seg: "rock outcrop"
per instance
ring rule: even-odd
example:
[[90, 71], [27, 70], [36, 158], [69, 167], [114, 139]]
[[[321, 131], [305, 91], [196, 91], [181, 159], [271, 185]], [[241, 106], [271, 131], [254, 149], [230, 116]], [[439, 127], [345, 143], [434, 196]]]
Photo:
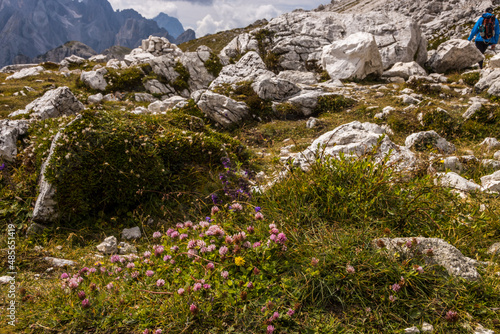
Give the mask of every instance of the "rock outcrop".
[[382, 60], [374, 36], [368, 33], [362, 32], [350, 35], [345, 39], [338, 41], [324, 47], [321, 57], [322, 66], [328, 73], [332, 79], [363, 79], [371, 74], [378, 76], [382, 75], [383, 69]]
[[341, 154], [358, 157], [370, 152], [380, 141], [380, 145], [376, 154], [376, 161], [380, 162], [389, 154], [388, 164], [396, 168], [409, 169], [415, 166], [416, 160], [414, 153], [404, 147], [399, 146], [393, 143], [386, 134], [385, 129], [373, 123], [363, 123], [355, 121], [350, 123], [342, 125], [333, 130], [326, 133], [314, 140], [311, 145], [302, 152], [296, 155], [296, 161], [306, 170], [309, 164], [316, 159], [317, 154], [337, 157]]
[[298, 70], [305, 71], [307, 62], [320, 64], [322, 48], [339, 40], [349, 40], [351, 35], [361, 32], [373, 34], [382, 58], [383, 68], [387, 69], [391, 67], [397, 62], [407, 62], [416, 61], [421, 65], [427, 60], [426, 39], [422, 36], [419, 25], [410, 19], [393, 12], [370, 12], [363, 15], [343, 14], [327, 11], [306, 12], [302, 11], [296, 11], [291, 13], [284, 14], [270, 21], [266, 26], [257, 29], [248, 34], [244, 34], [237, 37], [222, 50], [220, 54], [222, 61], [228, 64], [230, 59], [250, 50], [258, 50], [258, 37], [265, 45], [269, 45], [269, 51], [279, 56], [279, 66], [286, 70]]
[[436, 264], [444, 267], [451, 276], [456, 276], [470, 281], [474, 281], [481, 278], [476, 268], [478, 264], [476, 260], [464, 256], [459, 250], [442, 239], [434, 238], [426, 238], [419, 237], [415, 238], [381, 238], [374, 241], [374, 246], [382, 245], [387, 251], [390, 256], [396, 252], [407, 257], [413, 257], [416, 253], [425, 254], [430, 254], [424, 257], [427, 264]]

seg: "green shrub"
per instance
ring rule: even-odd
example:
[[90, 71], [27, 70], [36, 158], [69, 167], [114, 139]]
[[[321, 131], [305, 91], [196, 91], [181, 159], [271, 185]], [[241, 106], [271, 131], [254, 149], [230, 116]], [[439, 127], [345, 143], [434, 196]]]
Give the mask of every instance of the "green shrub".
[[189, 88], [188, 79], [189, 81], [190, 76], [189, 72], [182, 63], [178, 62], [177, 62], [173, 69], [180, 75], [173, 81], [172, 86], [176, 91], [180, 92]]
[[432, 109], [432, 110], [425, 112], [422, 117], [422, 122], [426, 130], [435, 130], [439, 134], [445, 137], [449, 137], [453, 136], [458, 131], [459, 125], [449, 114], [444, 111], [436, 109]]
[[472, 73], [466, 73], [461, 76], [464, 82], [465, 83], [470, 86], [473, 86], [479, 81], [480, 77], [480, 73], [478, 72], [474, 72]]
[[237, 161], [246, 159], [245, 152], [238, 142], [225, 135], [197, 126], [192, 126], [200, 132], [186, 130], [172, 126], [169, 122], [179, 125], [185, 125], [177, 119], [169, 120], [159, 116], [139, 116], [114, 112], [96, 114], [90, 111], [83, 112], [83, 119], [68, 127], [58, 145], [46, 174], [47, 178], [57, 189], [56, 199], [63, 215], [88, 215], [99, 211], [114, 212], [128, 212], [142, 203], [160, 206], [161, 200], [166, 194], [195, 193], [205, 187], [210, 167], [219, 165], [226, 152]]
[[204, 64], [208, 72], [211, 74], [215, 77], [217, 77], [220, 73], [223, 67], [223, 66], [219, 58], [215, 53], [211, 53], [209, 58], [208, 59]]
[[142, 80], [145, 75], [141, 68], [137, 67], [130, 67], [122, 70], [118, 70], [111, 68], [106, 69], [109, 71], [105, 74], [105, 78], [108, 84], [106, 91], [107, 93], [119, 91], [145, 91]]
[[350, 107], [354, 106], [355, 101], [349, 98], [339, 95], [331, 94], [333, 95], [324, 95], [319, 97], [317, 105], [314, 112], [316, 113], [331, 112], [335, 113], [340, 112]]

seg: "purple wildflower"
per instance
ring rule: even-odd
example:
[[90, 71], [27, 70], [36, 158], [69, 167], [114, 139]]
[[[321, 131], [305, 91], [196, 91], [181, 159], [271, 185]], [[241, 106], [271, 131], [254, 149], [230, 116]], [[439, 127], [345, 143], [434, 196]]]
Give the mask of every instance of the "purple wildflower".
[[180, 296], [181, 295], [184, 294], [185, 290], [186, 289], [180, 288], [179, 288], [177, 292]]
[[159, 287], [164, 286], [165, 282], [163, 279], [158, 279], [156, 283], [157, 286]]
[[90, 307], [90, 303], [88, 299], [83, 299], [81, 304], [83, 308], [87, 308]]
[[256, 208], [255, 206], [255, 211], [258, 213], [261, 209], [261, 207], [257, 206]]
[[247, 284], [247, 288], [252, 289], [254, 288], [254, 286], [252, 282], [248, 282]]
[[66, 273], [62, 273], [64, 274], [61, 274], [61, 279], [66, 279], [70, 276]]
[[264, 218], [263, 214], [261, 212], [257, 212], [254, 217], [256, 221], [257, 220], [263, 220]]
[[395, 296], [391, 295], [390, 294], [389, 299], [392, 303], [393, 302], [397, 299]]
[[228, 271], [223, 271], [222, 270], [221, 275], [224, 279], [227, 279], [229, 275]]
[[153, 233], [153, 238], [161, 238], [162, 235], [161, 232], [157, 231]]
[[294, 315], [295, 311], [293, 309], [289, 309], [287, 312], [287, 315], [291, 317], [292, 316]]
[[355, 268], [353, 266], [349, 265], [347, 265], [346, 269], [347, 273], [351, 274], [355, 273]]
[[450, 310], [446, 313], [445, 318], [446, 320], [450, 322], [456, 322], [458, 319], [458, 313], [454, 311]]
[[214, 264], [211, 262], [207, 264], [207, 269], [212, 270], [214, 269]]
[[147, 270], [146, 273], [147, 276], [150, 277], [154, 275], [154, 272], [150, 270]]
[[114, 286], [112, 282], [110, 282], [110, 283], [106, 285], [106, 287], [108, 290], [112, 290]]
[[274, 326], [270, 325], [267, 327], [267, 334], [271, 334], [273, 333], [275, 329]]
[[112, 263], [119, 262], [120, 260], [120, 256], [118, 255], [112, 255], [110, 259], [111, 264]]
[[284, 244], [287, 240], [287, 238], [285, 234], [283, 233], [279, 233], [277, 237], [277, 239], [280, 244]]
[[392, 285], [391, 288], [394, 292], [398, 292], [401, 288], [401, 286], [397, 283], [396, 283]]
[[193, 287], [193, 290], [196, 291], [200, 290], [202, 288], [202, 284], [200, 283], [195, 283]]
[[205, 289], [210, 289], [211, 287], [211, 285], [209, 284], [204, 284], [203, 287]]
[[190, 307], [190, 311], [192, 314], [196, 314], [198, 310], [198, 308], [195, 304], [191, 304]]
[[228, 251], [228, 247], [224, 246], [223, 246], [219, 249], [219, 253], [221, 256], [225, 256], [226, 255]]
[[85, 292], [83, 291], [79, 291], [78, 294], [78, 298], [81, 300], [85, 299]]

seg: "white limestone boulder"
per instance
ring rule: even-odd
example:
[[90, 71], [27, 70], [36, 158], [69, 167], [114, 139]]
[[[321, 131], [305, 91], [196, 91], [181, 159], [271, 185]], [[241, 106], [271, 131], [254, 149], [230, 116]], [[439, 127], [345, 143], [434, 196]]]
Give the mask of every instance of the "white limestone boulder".
[[118, 248], [117, 241], [116, 237], [112, 236], [110, 236], [105, 239], [102, 243], [96, 246], [99, 251], [105, 254], [117, 254], [118, 252]]
[[334, 42], [330, 45], [323, 47], [323, 51], [321, 57], [321, 63], [324, 68], [332, 79], [362, 79], [371, 74], [379, 76], [383, 73], [382, 59], [375, 40], [374, 36], [368, 33], [361, 32], [350, 35], [345, 39]]
[[97, 104], [101, 103], [104, 97], [101, 92], [97, 94], [91, 95], [87, 98], [87, 102], [90, 104]]
[[500, 54], [496, 54], [491, 58], [490, 59], [488, 63], [488, 67], [491, 68], [500, 68]]
[[484, 189], [486, 190], [500, 192], [500, 171], [496, 171], [496, 172], [490, 175], [485, 176], [481, 177], [481, 183]]
[[18, 152], [17, 147], [17, 141], [19, 137], [27, 133], [29, 126], [29, 122], [26, 120], [0, 120], [0, 158], [10, 161], [15, 160]]
[[500, 149], [500, 143], [496, 138], [490, 137], [488, 137], [484, 139], [479, 145], [484, 148], [488, 151]]
[[149, 93], [154, 94], [168, 95], [175, 94], [175, 90], [170, 85], [166, 85], [155, 79], [151, 79], [153, 80], [149, 80], [144, 83], [145, 88]]
[[[65, 128], [61, 128], [52, 141], [47, 159], [43, 162], [40, 173], [40, 179], [38, 184], [39, 190], [32, 216], [32, 220], [36, 222], [52, 222], [59, 217], [59, 213], [57, 209], [57, 203], [55, 199], [55, 194], [56, 190], [54, 186], [45, 179], [45, 172], [54, 153], [57, 143], [61, 137]], [[77, 115], [66, 127], [81, 119], [81, 115]]]
[[276, 75], [272, 72], [267, 70], [265, 64], [257, 52], [251, 51], [247, 53], [235, 64], [224, 66], [218, 77], [209, 85], [209, 90], [224, 84], [230, 84], [232, 85], [244, 81], [253, 81], [263, 75], [268, 75], [270, 78]]
[[296, 84], [313, 85], [318, 83], [317, 77], [315, 73], [299, 71], [286, 70], [280, 72], [277, 77], [279, 79], [286, 80], [292, 82]]
[[412, 134], [406, 138], [405, 142], [405, 146], [410, 149], [413, 149], [417, 151], [424, 151], [428, 150], [437, 149], [440, 153], [451, 154], [456, 150], [455, 146], [447, 141], [438, 134], [433, 130], [429, 131], [424, 131]]
[[242, 33], [229, 42], [220, 52], [219, 56], [223, 65], [229, 65], [231, 59], [235, 59], [240, 55], [249, 51], [258, 51], [258, 43], [256, 39], [252, 35], [248, 33]]
[[480, 102], [473, 102], [471, 105], [462, 116], [464, 120], [467, 120], [471, 118], [476, 113], [481, 109], [482, 105], [482, 103]]
[[102, 91], [106, 90], [106, 88], [108, 84], [104, 76], [108, 73], [106, 68], [101, 68], [94, 71], [83, 71], [80, 76], [80, 80], [86, 85], [92, 89]]
[[466, 40], [452, 39], [441, 44], [433, 55], [429, 62], [430, 67], [435, 71], [439, 73], [443, 73], [449, 70], [461, 70], [469, 67], [484, 59], [484, 57], [474, 44]]
[[129, 229], [126, 228], [122, 230], [122, 234], [121, 238], [126, 240], [137, 239], [141, 238], [142, 234], [140, 229], [137, 225], [136, 227], [128, 228]]
[[476, 268], [479, 263], [475, 260], [464, 256], [459, 250], [442, 239], [434, 238], [429, 238], [418, 237], [414, 238], [382, 238], [374, 240], [372, 244], [379, 249], [382, 244], [388, 256], [393, 256], [396, 252], [406, 257], [412, 257], [420, 254], [424, 254], [425, 263], [429, 265], [439, 265], [445, 268], [449, 275], [459, 277], [471, 281], [475, 281], [481, 278]]
[[252, 84], [252, 88], [257, 94], [260, 98], [264, 100], [279, 101], [283, 101], [295, 95], [302, 90], [295, 84], [287, 80], [281, 79], [273, 75], [264, 75], [257, 78], [255, 82]]
[[41, 97], [35, 100], [26, 106], [25, 111], [31, 113], [30, 117], [33, 118], [43, 120], [50, 118], [60, 117], [64, 115], [69, 116], [78, 113], [84, 109], [84, 105], [75, 97], [69, 88], [64, 86], [48, 91]]
[[212, 53], [212, 51], [209, 47], [202, 45], [194, 52], [186, 52], [180, 57], [180, 61], [185, 67], [189, 73], [188, 83], [190, 91], [193, 91], [203, 89], [207, 89], [210, 84], [215, 78], [213, 74], [209, 72], [205, 65], [205, 64], [209, 59]]
[[215, 93], [211, 91], [207, 91], [201, 95], [200, 99], [197, 104], [205, 115], [224, 127], [227, 128], [239, 123], [249, 116], [250, 109], [245, 103], [236, 101], [223, 95]]
[[435, 184], [443, 187], [450, 188], [465, 192], [481, 191], [483, 187], [473, 182], [468, 180], [454, 172], [449, 172], [447, 173], [436, 173], [436, 178], [434, 181]]
[[408, 80], [410, 76], [416, 75], [423, 76], [427, 76], [426, 71], [417, 62], [413, 61], [414, 62], [406, 62], [408, 63], [399, 62], [395, 63], [391, 68], [383, 73], [383, 77], [400, 77]]
[[359, 157], [371, 151], [380, 139], [380, 145], [376, 154], [376, 161], [381, 162], [389, 154], [388, 164], [398, 169], [412, 169], [416, 164], [417, 160], [415, 154], [406, 148], [397, 145], [392, 142], [386, 134], [386, 130], [378, 125], [371, 123], [362, 123], [358, 121], [354, 121], [340, 126], [322, 135], [313, 141], [311, 145], [298, 155], [297, 160], [300, 164], [302, 168], [307, 169], [309, 164], [315, 160], [318, 154], [339, 157], [341, 153], [350, 156]]
[[172, 109], [178, 105], [180, 103], [182, 103], [188, 101], [184, 98], [179, 96], [173, 96], [171, 97], [161, 101], [156, 101], [152, 103], [148, 106], [148, 110], [153, 113], [158, 113], [165, 112]]
[[32, 76], [36, 76], [38, 75], [45, 70], [42, 66], [38, 66], [34, 67], [24, 68], [17, 72], [7, 77], [6, 80], [22, 79], [28, 77]]

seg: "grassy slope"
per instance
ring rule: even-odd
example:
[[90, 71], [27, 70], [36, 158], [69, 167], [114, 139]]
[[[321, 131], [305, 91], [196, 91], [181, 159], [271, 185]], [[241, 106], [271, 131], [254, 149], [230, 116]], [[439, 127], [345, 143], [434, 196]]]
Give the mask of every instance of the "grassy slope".
[[[420, 174], [411, 179], [401, 180], [389, 170], [375, 166], [368, 157], [363, 160], [332, 162], [334, 166], [316, 165], [308, 175], [296, 170], [268, 192], [243, 201], [245, 208], [243, 212], [229, 211], [227, 198], [220, 213], [210, 215], [210, 199], [204, 196], [185, 204], [197, 208], [198, 215], [185, 211], [185, 217], [153, 214], [142, 206], [124, 215], [99, 215], [83, 221], [62, 222], [49, 228], [41, 236], [24, 238], [36, 192], [37, 163], [24, 159], [1, 172], [0, 219], [17, 226], [16, 263], [18, 267], [18, 332], [33, 333], [142, 333], [144, 329], [163, 328], [163, 333], [265, 333], [270, 324], [283, 333], [356, 333], [402, 332], [404, 328], [428, 322], [434, 325], [437, 333], [469, 333], [478, 322], [490, 329], [500, 330], [500, 290], [497, 264], [481, 269], [482, 281], [471, 283], [448, 277], [440, 267], [425, 266], [425, 257], [388, 259], [370, 245], [373, 239], [383, 237], [425, 236], [442, 238], [459, 248], [465, 255], [484, 261], [496, 261], [485, 250], [499, 239], [500, 201], [494, 196], [478, 194], [463, 200], [445, 190], [434, 187], [431, 179]], [[256, 230], [247, 237], [252, 242], [267, 241], [271, 222], [288, 237], [286, 251], [275, 245], [268, 251], [240, 248], [238, 243], [216, 240], [217, 247], [228, 246], [231, 252], [224, 260], [215, 252], [204, 257], [216, 264], [213, 274], [206, 269], [206, 261], [193, 261], [178, 255], [176, 266], [164, 263], [161, 257], [153, 257], [150, 265], [135, 261], [142, 276], [136, 280], [118, 280], [104, 276], [88, 276], [80, 286], [91, 303], [91, 308], [83, 308], [75, 290], [67, 295], [60, 287], [62, 272], [75, 273], [84, 266], [96, 267], [95, 246], [109, 235], [119, 236], [123, 227], [140, 226], [145, 236], [135, 243], [141, 253], [162, 242], [167, 254], [174, 243], [169, 238], [158, 240], [151, 238], [154, 231], [165, 231], [188, 218], [196, 222], [209, 216], [230, 234], [246, 231], [250, 224]], [[325, 110], [318, 115], [322, 126], [306, 130], [306, 120], [291, 121], [274, 119], [259, 123], [250, 122], [228, 133], [248, 145], [254, 153], [253, 164], [270, 173], [280, 170], [275, 158], [288, 137], [301, 149], [321, 134], [351, 120], [372, 121], [374, 114], [387, 104], [398, 108], [389, 121], [396, 134], [390, 137], [399, 144], [413, 131], [426, 129], [415, 121], [418, 111], [425, 112], [439, 106], [449, 111], [455, 124], [462, 124], [460, 118], [467, 105], [458, 93], [442, 96], [431, 94], [418, 110], [405, 113], [396, 96], [406, 85], [399, 85], [380, 96], [365, 83], [360, 83], [366, 90], [358, 90], [354, 96], [358, 101], [354, 106], [341, 112]], [[1, 86], [0, 105], [9, 105], [0, 111], [2, 118], [42, 95], [48, 84], [67, 85], [84, 100], [89, 93], [76, 85], [76, 75], [68, 78], [54, 74], [44, 74], [37, 78], [8, 82]], [[471, 149], [476, 156], [491, 158], [492, 153], [484, 152], [476, 145], [486, 136], [497, 136], [500, 121], [489, 125], [471, 124], [469, 128], [478, 127], [482, 130], [472, 136], [468, 128], [436, 128], [437, 131], [448, 131], [448, 138], [458, 146], [460, 155]], [[189, 288], [202, 277], [212, 284], [211, 290], [200, 293], [188, 292], [183, 296], [158, 295], [150, 292], [175, 292], [179, 287]], [[42, 259], [46, 255], [79, 261], [77, 268], [46, 271], [50, 266]], [[102, 106], [106, 111], [134, 107], [131, 101]], [[11, 95], [27, 85], [37, 90], [23, 99]], [[478, 167], [467, 175], [476, 180], [487, 172]], [[185, 247], [188, 240], [198, 236], [188, 229], [179, 229], [189, 234], [189, 239], [175, 243]], [[255, 206], [261, 206], [264, 220], [254, 220]], [[168, 278], [164, 289], [156, 288], [155, 281], [161, 277]], [[2, 256], [1, 275], [7, 271], [7, 257]], [[149, 268], [158, 274], [149, 280], [143, 273]], [[216, 185], [218, 172], [204, 176]], [[446, 315], [449, 310], [457, 311], [457, 318], [447, 320]], [[231, 285], [219, 275], [225, 270], [229, 272]], [[6, 306], [6, 286], [2, 286], [2, 308]], [[403, 289], [396, 293], [389, 287], [400, 282]], [[462, 75], [453, 72], [448, 78], [455, 83]], [[106, 258], [103, 265], [109, 269], [118, 267]], [[238, 255], [247, 261], [243, 267], [235, 262]], [[232, 33], [221, 33], [225, 42], [232, 38]], [[6, 239], [1, 238], [0, 248], [6, 252]], [[189, 312], [190, 304], [196, 304], [199, 312]], [[9, 332], [2, 317], [0, 331]], [[277, 320], [269, 321], [275, 311], [281, 315]], [[422, 266], [425, 272], [421, 275], [413, 266]], [[98, 292], [92, 292], [91, 283], [97, 284]], [[105, 288], [112, 281], [116, 284], [112, 290]], [[195, 50], [194, 42], [184, 50]], [[291, 316], [285, 314], [291, 309], [296, 312]], [[393, 303], [388, 299], [391, 295], [397, 298]], [[248, 282], [253, 282], [254, 288], [247, 288]], [[352, 266], [355, 272], [349, 273], [347, 267]], [[34, 246], [42, 246], [43, 250], [34, 250]], [[210, 47], [218, 51], [219, 44]], [[468, 87], [457, 83], [456, 88]]]

